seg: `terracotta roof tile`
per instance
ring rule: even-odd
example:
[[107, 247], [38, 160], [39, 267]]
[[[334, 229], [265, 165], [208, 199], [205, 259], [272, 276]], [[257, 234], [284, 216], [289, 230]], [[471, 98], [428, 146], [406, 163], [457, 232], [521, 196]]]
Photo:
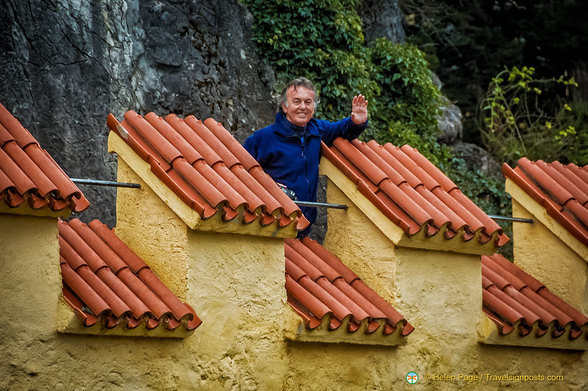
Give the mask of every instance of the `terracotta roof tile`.
[[4, 106], [0, 103], [0, 200], [6, 203], [10, 207], [17, 207], [27, 202], [32, 209], [48, 208], [56, 212], [68, 208], [76, 213], [85, 210], [90, 204], [77, 187], [50, 156], [40, 146], [31, 134], [8, 111]]
[[365, 333], [371, 334], [381, 328], [383, 335], [390, 335], [400, 326], [401, 335], [406, 336], [415, 329], [396, 310], [368, 286], [352, 271], [337, 258], [318, 243], [305, 236], [302, 240], [294, 239], [285, 240], [286, 274], [286, 288], [288, 296], [288, 303], [303, 319], [308, 329], [313, 329], [319, 326], [323, 321], [328, 323], [329, 330], [334, 330], [340, 327], [348, 319], [347, 331], [353, 333], [363, 327]]
[[502, 170], [505, 176], [510, 179], [525, 191], [532, 198], [544, 207], [549, 215], [561, 224], [573, 235], [584, 244], [588, 246], [588, 166], [579, 167], [574, 164], [564, 165], [558, 162], [548, 163], [540, 160], [533, 162], [526, 158], [521, 158], [518, 162], [518, 166], [513, 169], [504, 162]]
[[88, 224], [83, 223], [77, 219], [67, 222], [59, 220], [60, 259], [63, 281], [63, 296], [72, 307], [85, 326], [92, 326], [101, 320], [106, 328], [113, 328], [121, 324], [132, 329], [144, 323], [148, 330], [162, 325], [172, 331], [181, 325], [187, 330], [192, 330], [199, 326], [201, 322], [192, 308], [187, 304], [180, 301], [157, 277], [145, 262], [141, 259], [112, 232], [108, 227], [96, 220]]
[[263, 170], [253, 158], [221, 124], [209, 118], [203, 123], [192, 116], [182, 119], [173, 114], [162, 118], [153, 113], [142, 116], [133, 111], [128, 111], [120, 124], [111, 113], [108, 118], [108, 127], [120, 136], [140, 157], [150, 164], [153, 172], [188, 205], [198, 212], [205, 220], [220, 212], [225, 222], [239, 217], [244, 224], [257, 223], [263, 226], [271, 224], [277, 220], [281, 228], [295, 223], [298, 230], [304, 230], [309, 224], [301, 211]]
[[451, 180], [415, 149], [405, 145], [401, 149], [391, 144], [381, 145], [373, 140], [367, 143], [358, 140], [348, 141], [339, 137], [330, 148], [323, 144], [322, 149], [323, 155], [357, 185], [359, 191], [365, 196], [393, 222], [400, 227], [410, 236], [424, 230], [426, 236], [433, 236], [442, 233], [447, 240], [459, 235], [465, 241], [469, 241], [479, 232], [479, 239], [482, 244], [493, 240], [496, 246], [502, 246], [510, 240], [502, 231], [500, 226], [463, 194]]
[[506, 335], [517, 329], [520, 336], [524, 336], [532, 334], [539, 337], [549, 333], [552, 338], [556, 338], [568, 333], [567, 337], [573, 340], [583, 334], [588, 340], [588, 318], [580, 312], [553, 294], [540, 282], [509, 261], [501, 255], [496, 254], [492, 256], [482, 256], [483, 298], [483, 310], [489, 317], [497, 323], [501, 334]]

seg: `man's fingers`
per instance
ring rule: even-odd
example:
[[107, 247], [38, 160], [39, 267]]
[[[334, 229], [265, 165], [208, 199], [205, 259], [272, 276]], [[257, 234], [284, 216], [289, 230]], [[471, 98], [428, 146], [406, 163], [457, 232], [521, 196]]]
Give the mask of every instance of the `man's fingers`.
[[360, 94], [356, 96], [355, 95], [352, 101], [352, 105], [355, 106], [360, 106], [367, 107], [367, 102], [368, 102], [362, 94]]

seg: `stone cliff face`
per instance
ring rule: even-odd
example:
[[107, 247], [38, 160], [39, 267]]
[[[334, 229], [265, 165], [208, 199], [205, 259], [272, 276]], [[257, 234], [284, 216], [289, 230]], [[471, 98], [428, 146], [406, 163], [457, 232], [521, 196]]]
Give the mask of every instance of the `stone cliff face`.
[[405, 34], [403, 24], [404, 18], [397, 1], [381, 0], [363, 0], [358, 10], [362, 23], [363, 30], [367, 41], [372, 41], [377, 38], [384, 37], [394, 43], [405, 43]]
[[[274, 72], [259, 59], [250, 37], [251, 16], [237, 0], [165, 1], [135, 1], [81, 2], [73, 0], [42, 1], [3, 0], [0, 15], [0, 102], [31, 131], [40, 143], [57, 161], [70, 177], [115, 180], [116, 159], [107, 153], [107, 137], [106, 116], [111, 111], [119, 120], [129, 108], [141, 113], [152, 111], [162, 115], [172, 112], [181, 115], [193, 115], [201, 119], [212, 117], [220, 121], [241, 141], [255, 129], [272, 122], [275, 110], [270, 97]], [[115, 224], [115, 188], [79, 185], [93, 205], [79, 217], [86, 221], [99, 218], [111, 227]]]

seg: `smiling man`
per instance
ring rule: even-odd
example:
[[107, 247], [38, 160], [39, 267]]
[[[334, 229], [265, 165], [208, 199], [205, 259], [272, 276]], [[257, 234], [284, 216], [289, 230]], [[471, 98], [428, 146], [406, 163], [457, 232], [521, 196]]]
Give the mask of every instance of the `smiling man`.
[[[318, 102], [318, 97], [312, 82], [304, 78], [298, 78], [288, 83], [280, 96], [275, 123], [257, 131], [245, 140], [244, 147], [260, 164], [263, 169], [277, 182], [295, 193], [297, 200], [315, 202], [318, 182], [318, 169], [322, 140], [330, 147], [336, 138], [341, 137], [351, 140], [359, 136], [367, 126], [368, 112], [367, 108], [368, 102], [362, 94], [353, 97], [351, 116], [336, 122], [330, 122], [313, 118]], [[302, 211], [311, 224], [316, 220], [316, 209], [311, 207], [301, 207]], [[300, 233], [298, 237], [308, 235], [310, 227]]]

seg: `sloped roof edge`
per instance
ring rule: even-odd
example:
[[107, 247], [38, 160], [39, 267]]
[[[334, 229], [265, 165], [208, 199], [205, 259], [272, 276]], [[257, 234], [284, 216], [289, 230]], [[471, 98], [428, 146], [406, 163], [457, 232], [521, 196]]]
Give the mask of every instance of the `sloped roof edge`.
[[[60, 264], [63, 281], [63, 298], [72, 308], [85, 328], [98, 327], [98, 331], [117, 328], [122, 331], [139, 328], [147, 332], [157, 328], [168, 330], [170, 337], [177, 328], [190, 332], [197, 328], [201, 323], [193, 308], [186, 303], [182, 303], [161, 281], [144, 261], [140, 258], [105, 225], [97, 220], [86, 224], [77, 219], [68, 222], [59, 220]], [[158, 338], [163, 333], [157, 333]]]
[[451, 180], [415, 149], [405, 145], [401, 149], [391, 144], [381, 145], [374, 141], [362, 142], [356, 139], [351, 141], [339, 138], [329, 147], [323, 144], [322, 149], [323, 155], [355, 185], [358, 191], [384, 214], [392, 222], [403, 230], [407, 238], [443, 238], [442, 243], [448, 243], [460, 238], [463, 245], [472, 246], [473, 240], [483, 246], [489, 243], [495, 248], [505, 244], [510, 240], [502, 231], [500, 226], [463, 194]]
[[0, 201], [9, 209], [1, 208], [9, 212], [28, 206], [31, 212], [47, 210], [61, 214], [65, 211], [81, 212], [89, 207], [89, 203], [83, 194], [55, 161], [39, 144], [31, 134], [4, 106], [0, 103]]

